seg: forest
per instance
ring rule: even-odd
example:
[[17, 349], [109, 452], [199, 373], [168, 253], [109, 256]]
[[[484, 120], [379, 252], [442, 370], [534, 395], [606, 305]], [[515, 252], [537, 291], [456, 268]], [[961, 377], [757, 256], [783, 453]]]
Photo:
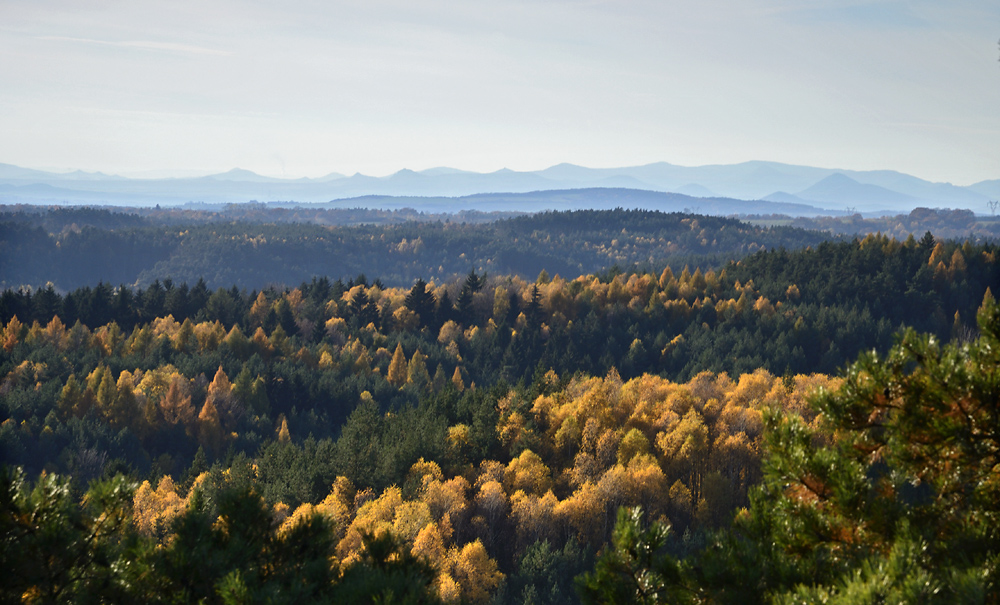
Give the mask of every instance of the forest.
[[[294, 286], [313, 277], [347, 280], [362, 273], [377, 276], [385, 285], [408, 286], [418, 279], [443, 281], [466, 274], [471, 269], [496, 275], [516, 275], [532, 279], [541, 271], [573, 277], [619, 266], [671, 264], [678, 271], [686, 264], [714, 265], [763, 249], [814, 245], [829, 238], [827, 234], [786, 227], [756, 227], [734, 219], [642, 211], [584, 211], [535, 214], [485, 222], [464, 222], [465, 214], [446, 221], [411, 221], [395, 224], [328, 225], [313, 221], [322, 210], [307, 211], [264, 208], [229, 214], [161, 211], [151, 217], [94, 209], [51, 209], [45, 213], [0, 213], [0, 288], [45, 287], [49, 282], [62, 291], [104, 283], [145, 287], [165, 277], [192, 284], [203, 278], [208, 287], [261, 288], [271, 284]], [[260, 221], [288, 214], [304, 215], [296, 221]]]
[[[998, 602], [1000, 459], [998, 427], [1000, 309], [993, 298], [1000, 276], [992, 242], [878, 234], [838, 240], [797, 228], [758, 228], [734, 219], [628, 211], [546, 213], [485, 223], [429, 222], [352, 226], [223, 222], [159, 225], [137, 216], [82, 210], [78, 216], [26, 215], [3, 225], [0, 276], [10, 285], [0, 296], [0, 562], [9, 571], [0, 583], [4, 601], [290, 602], [612, 603], [617, 602]], [[88, 272], [106, 265], [105, 258], [121, 259], [114, 282]], [[23, 269], [12, 266], [36, 253], [43, 259]]]
[[904, 239], [911, 234], [918, 235], [930, 230], [939, 237], [950, 239], [985, 238], [995, 238], [1000, 235], [1000, 224], [994, 215], [986, 217], [978, 217], [969, 209], [944, 209], [916, 208], [906, 215], [887, 216], [863, 218], [859, 213], [844, 217], [818, 217], [771, 221], [775, 224], [781, 224], [808, 229], [824, 231], [832, 234], [855, 235], [876, 232]]

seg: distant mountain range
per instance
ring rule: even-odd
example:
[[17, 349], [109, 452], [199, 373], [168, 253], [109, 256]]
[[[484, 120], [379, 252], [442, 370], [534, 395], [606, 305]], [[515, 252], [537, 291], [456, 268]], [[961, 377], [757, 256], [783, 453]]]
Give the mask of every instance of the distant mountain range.
[[[636, 193], [604, 195], [598, 198], [618, 197], [619, 201], [645, 199], [638, 191], [680, 194], [674, 201], [690, 196], [684, 206], [704, 212], [721, 213], [778, 213], [803, 216], [857, 212], [868, 214], [897, 214], [921, 207], [969, 209], [980, 214], [989, 213], [988, 200], [1000, 198], [1000, 179], [963, 186], [932, 182], [899, 172], [837, 170], [759, 161], [738, 164], [686, 167], [663, 163], [621, 168], [594, 169], [563, 163], [543, 170], [521, 172], [504, 169], [487, 174], [440, 167], [417, 172], [405, 169], [385, 177], [333, 174], [318, 178], [284, 179], [268, 177], [240, 169], [204, 177], [140, 179], [88, 172], [55, 173], [0, 164], [0, 203], [77, 204], [132, 206], [200, 204], [214, 205], [255, 200], [307, 203], [366, 204], [399, 207], [403, 197], [406, 205], [418, 208], [432, 200], [453, 209], [483, 209], [466, 205], [485, 201], [481, 194], [518, 194], [558, 190], [562, 195], [537, 196], [535, 203], [550, 204], [559, 198], [594, 208], [602, 205], [566, 190], [585, 190], [591, 192], [632, 190]], [[530, 208], [536, 210], [564, 208], [548, 205]], [[507, 206], [496, 210], [521, 210]]]

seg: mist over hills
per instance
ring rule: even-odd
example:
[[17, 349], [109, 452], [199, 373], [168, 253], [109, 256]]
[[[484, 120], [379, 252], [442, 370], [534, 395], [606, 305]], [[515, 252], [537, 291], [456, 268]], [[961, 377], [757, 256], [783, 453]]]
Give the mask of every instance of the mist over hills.
[[482, 212], [516, 212], [531, 213], [543, 210], [565, 211], [578, 209], [607, 210], [621, 208], [667, 212], [681, 212], [720, 216], [743, 214], [782, 214], [799, 217], [809, 217], [844, 213], [825, 210], [799, 202], [749, 200], [715, 197], [697, 197], [685, 194], [625, 188], [593, 187], [589, 188], [535, 191], [520, 193], [482, 193], [458, 197], [370, 196], [343, 199], [319, 204], [322, 208], [378, 208], [390, 210], [414, 208], [426, 213], [437, 214], [476, 210]]
[[[311, 203], [345, 202], [399, 207], [401, 203], [422, 210], [427, 203], [459, 210], [483, 208], [466, 204], [488, 201], [501, 205], [490, 210], [525, 210], [504, 204], [514, 199], [475, 197], [490, 194], [522, 194], [560, 191], [560, 195], [534, 196], [530, 211], [576, 207], [601, 208], [611, 196], [629, 204], [650, 199], [641, 192], [691, 196], [683, 205], [708, 213], [782, 213], [797, 217], [853, 211], [871, 214], [908, 212], [917, 206], [963, 208], [982, 214], [989, 212], [988, 201], [1000, 197], [1000, 179], [963, 186], [932, 182], [899, 172], [838, 170], [751, 160], [742, 164], [686, 167], [663, 162], [633, 167], [595, 169], [562, 163], [539, 171], [516, 171], [504, 169], [484, 174], [442, 167], [419, 171], [404, 169], [385, 177], [333, 173], [317, 178], [280, 179], [237, 168], [224, 173], [199, 177], [140, 179], [88, 172], [55, 173], [0, 164], [0, 203], [134, 205], [228, 204], [254, 200]], [[588, 195], [568, 194], [568, 190], [585, 190]]]

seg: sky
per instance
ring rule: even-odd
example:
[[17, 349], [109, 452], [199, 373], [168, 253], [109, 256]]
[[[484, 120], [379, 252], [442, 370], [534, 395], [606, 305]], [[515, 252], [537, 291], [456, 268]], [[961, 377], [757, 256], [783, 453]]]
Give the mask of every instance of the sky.
[[134, 176], [206, 174], [238, 167], [281, 178], [316, 177], [330, 173], [386, 175], [403, 168], [418, 170], [441, 166], [484, 172], [501, 169], [534, 170], [565, 162], [592, 167], [621, 167], [662, 161], [689, 166], [765, 160], [840, 169], [894, 169], [930, 180], [964, 185], [1000, 177], [1000, 3], [993, 0], [864, 1], [798, 0], [373, 0], [346, 2], [336, 0], [232, 1], [0, 0], [0, 162], [56, 171], [78, 169]]

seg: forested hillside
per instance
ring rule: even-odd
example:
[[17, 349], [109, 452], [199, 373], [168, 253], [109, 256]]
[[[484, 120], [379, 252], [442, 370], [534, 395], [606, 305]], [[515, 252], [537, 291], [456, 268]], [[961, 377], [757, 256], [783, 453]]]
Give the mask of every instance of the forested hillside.
[[542, 270], [569, 277], [600, 271], [617, 264], [624, 267], [670, 263], [678, 272], [685, 263], [709, 268], [764, 248], [796, 248], [821, 242], [830, 236], [794, 228], [758, 228], [733, 219], [640, 211], [588, 211], [538, 214], [485, 223], [459, 222], [461, 215], [449, 221], [347, 226], [284, 222], [291, 214], [306, 222], [324, 210], [250, 209], [227, 214], [165, 211], [141, 217], [88, 209], [55, 209], [47, 214], [19, 213], [0, 223], [0, 287], [15, 288], [24, 285], [43, 288], [50, 281], [61, 291], [103, 283], [147, 286], [159, 278], [192, 284], [203, 278], [209, 287], [259, 289], [272, 284], [293, 286], [316, 277], [348, 279], [361, 273], [376, 276], [387, 285], [408, 286], [417, 278], [443, 280], [466, 274], [470, 268], [493, 274], [533, 278]]
[[[965, 395], [937, 394], [946, 383], [913, 382], [921, 397], [938, 397], [943, 420], [903, 426], [893, 437], [865, 432], [833, 454], [841, 439], [877, 420], [896, 421], [889, 401], [906, 400], [903, 375], [941, 355], [958, 360], [994, 342], [997, 319], [991, 296], [1000, 282], [994, 244], [874, 236], [852, 241], [813, 242], [808, 231], [755, 229], [731, 219], [625, 212], [545, 214], [482, 225], [437, 224], [331, 230], [317, 226], [257, 226], [269, 234], [261, 260], [295, 241], [323, 248], [337, 237], [380, 255], [391, 244], [417, 278], [398, 287], [405, 274], [307, 278], [297, 285], [250, 288], [175, 277], [132, 287], [96, 283], [73, 289], [5, 290], [0, 299], [0, 461], [24, 469], [1, 482], [3, 567], [24, 572], [4, 584], [4, 597], [74, 601], [99, 590], [122, 599], [159, 602], [359, 599], [403, 593], [427, 601], [575, 603], [581, 596], [607, 602], [637, 600], [627, 578], [652, 569], [650, 589], [706, 602], [740, 602], [733, 586], [756, 586], [756, 599], [791, 598], [811, 573], [833, 594], [864, 561], [894, 561], [933, 536], [925, 520], [951, 510], [950, 540], [965, 540], [971, 557], [949, 580], [934, 569], [948, 557], [928, 555], [898, 574], [930, 573], [943, 596], [966, 590], [995, 595], [995, 571], [978, 567], [990, 544], [997, 449], [990, 428], [989, 388], [967, 377]], [[239, 242], [222, 257], [209, 257], [219, 275], [235, 275], [234, 260], [255, 247], [238, 236], [247, 225], [205, 224], [175, 242], [161, 227], [66, 230], [54, 255], [86, 233], [91, 247], [117, 240], [169, 251], [167, 263], [180, 262], [188, 242]], [[905, 444], [907, 431], [922, 431], [942, 444], [969, 443], [967, 450], [937, 449], [971, 475], [921, 473]], [[886, 354], [904, 325], [932, 335], [908, 358], [901, 351], [841, 373], [858, 355]], [[673, 244], [678, 254], [727, 251], [740, 259], [672, 269], [662, 251]], [[868, 505], [893, 514], [868, 522], [849, 493], [889, 472]], [[537, 277], [496, 271], [504, 252], [536, 255]], [[429, 248], [438, 258], [485, 255], [450, 265], [460, 278], [421, 272]], [[45, 523], [65, 523], [65, 546], [36, 539]], [[797, 550], [802, 543], [841, 562], [828, 568]], [[631, 559], [630, 542], [652, 544], [645, 559]], [[971, 361], [943, 361], [940, 372], [977, 367]], [[40, 229], [27, 233], [41, 244], [55, 237]], [[619, 517], [619, 508], [636, 506], [645, 514]], [[964, 496], [965, 476], [983, 486]], [[786, 491], [792, 475], [809, 491]], [[930, 487], [906, 488], [914, 473]], [[572, 578], [589, 571], [579, 595]], [[560, 276], [543, 264], [559, 257]], [[865, 376], [886, 381], [885, 393]], [[38, 516], [45, 505], [61, 512]]]
[[842, 217], [798, 217], [793, 219], [773, 221], [777, 224], [782, 224], [806, 229], [824, 231], [835, 235], [863, 236], [869, 233], [879, 233], [902, 239], [910, 235], [918, 237], [929, 230], [939, 237], [950, 239], [985, 238], [997, 238], [1000, 234], [1000, 223], [994, 215], [986, 217], [978, 217], [969, 209], [945, 209], [915, 208], [909, 214], [864, 218], [859, 214]]

